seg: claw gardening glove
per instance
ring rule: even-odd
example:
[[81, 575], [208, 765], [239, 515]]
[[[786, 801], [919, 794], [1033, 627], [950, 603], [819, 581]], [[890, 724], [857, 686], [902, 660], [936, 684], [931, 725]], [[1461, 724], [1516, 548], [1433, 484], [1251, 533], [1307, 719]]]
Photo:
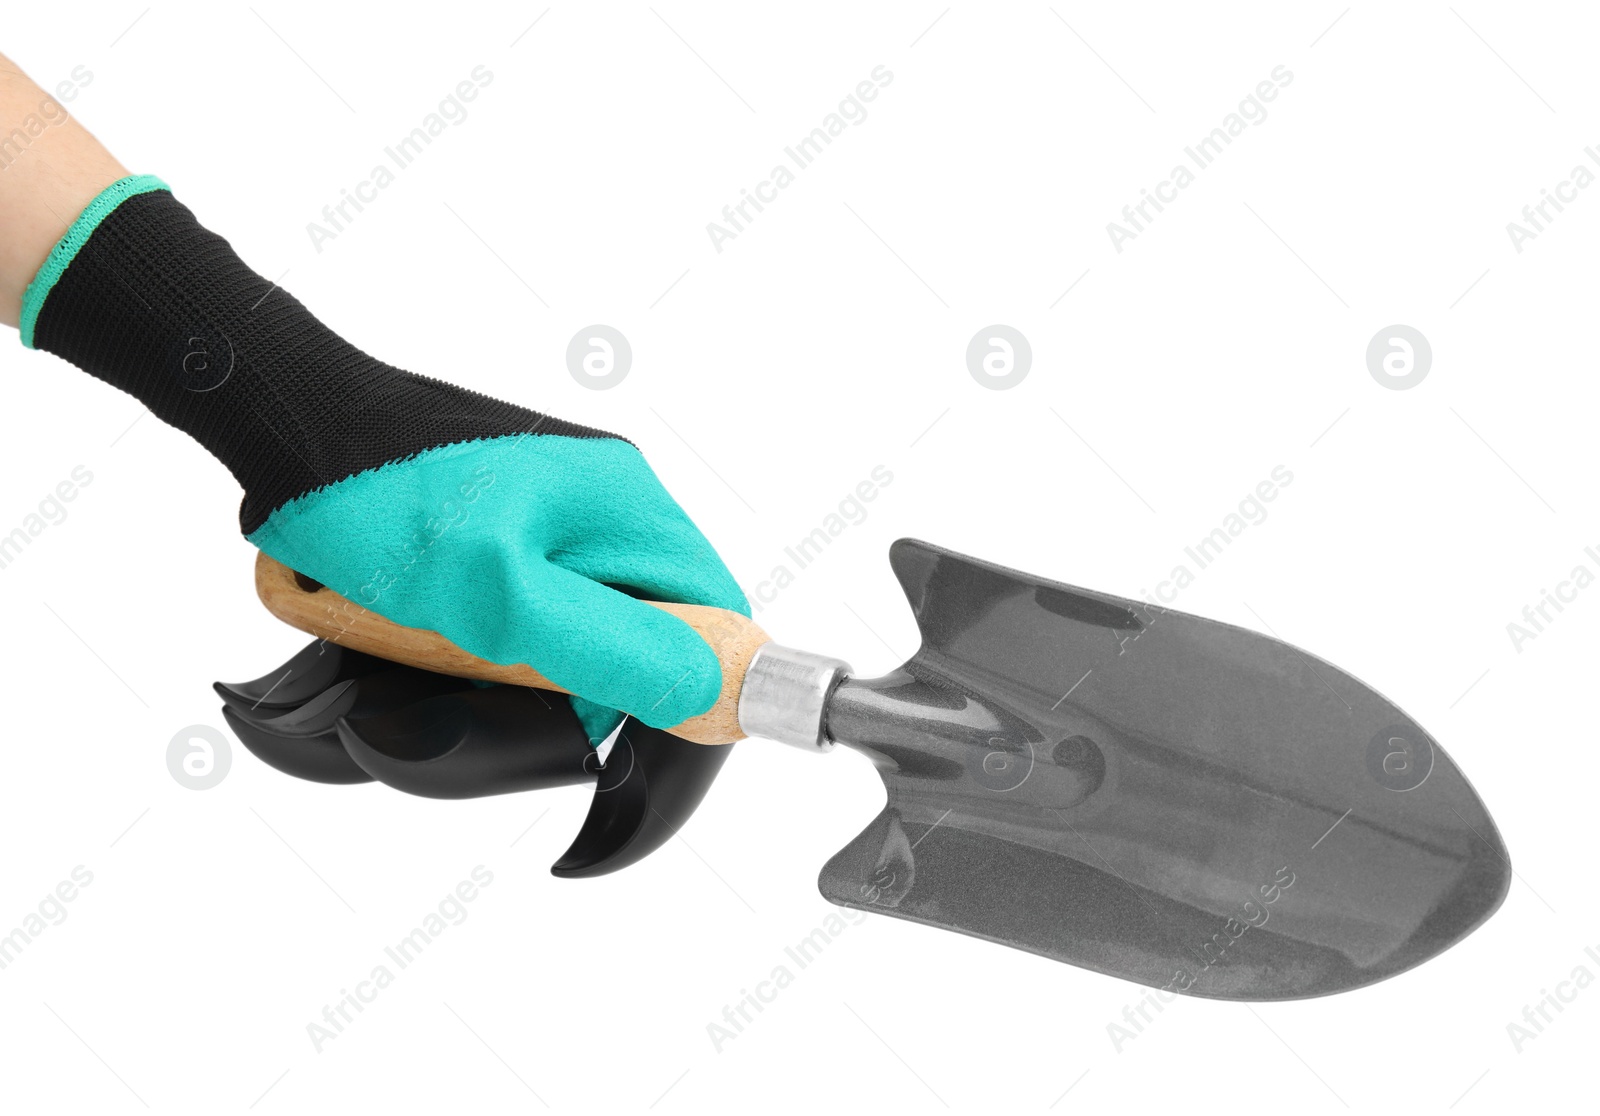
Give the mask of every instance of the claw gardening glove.
[[88, 206], [53, 250], [24, 295], [22, 343], [51, 352], [140, 399], [162, 420], [190, 434], [226, 465], [245, 490], [240, 523], [249, 541], [273, 558], [397, 624], [436, 631], [481, 659], [529, 666], [574, 693], [573, 705], [596, 745], [616, 726], [619, 709], [654, 727], [671, 727], [712, 707], [722, 686], [718, 658], [686, 624], [632, 596], [750, 611], [744, 596], [711, 546], [659, 482], [636, 447], [620, 438], [386, 365], [341, 340], [293, 298], [243, 264], [225, 240], [205, 230], [158, 178], [137, 175], [111, 185]]

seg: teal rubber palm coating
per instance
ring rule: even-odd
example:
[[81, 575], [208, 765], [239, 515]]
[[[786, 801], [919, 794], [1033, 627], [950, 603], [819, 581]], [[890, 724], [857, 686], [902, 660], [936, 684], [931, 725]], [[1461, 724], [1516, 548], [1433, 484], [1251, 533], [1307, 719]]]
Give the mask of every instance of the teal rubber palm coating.
[[581, 698], [572, 703], [595, 741], [609, 734], [621, 709], [653, 727], [671, 727], [712, 707], [723, 680], [716, 655], [686, 623], [633, 597], [714, 605], [750, 615], [745, 597], [715, 552], [657, 479], [635, 446], [617, 439], [513, 436], [445, 446], [350, 477], [282, 505], [248, 539], [266, 554], [397, 624], [434, 630], [473, 654], [495, 663], [524, 663]]
[[138, 175], [115, 183], [86, 207], [43, 266], [26, 294], [24, 343], [57, 355], [142, 400], [157, 417], [193, 436], [231, 471], [244, 490], [239, 523], [247, 537], [270, 556], [395, 623], [435, 631], [483, 659], [505, 664], [525, 663], [578, 696], [573, 703], [592, 737], [605, 738], [625, 711], [652, 727], [669, 727], [709, 709], [720, 692], [721, 672], [713, 653], [686, 624], [632, 597], [749, 610], [743, 596], [714, 551], [662, 487], [634, 445], [618, 437], [386, 364], [343, 340], [285, 290], [250, 269], [224, 239], [209, 231], [158, 179]]

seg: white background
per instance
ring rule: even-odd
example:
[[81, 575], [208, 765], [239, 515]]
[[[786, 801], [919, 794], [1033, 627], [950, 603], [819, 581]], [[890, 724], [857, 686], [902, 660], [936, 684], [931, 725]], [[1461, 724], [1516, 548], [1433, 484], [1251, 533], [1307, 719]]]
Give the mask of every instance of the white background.
[[[236, 747], [226, 780], [196, 793], [168, 775], [167, 743], [189, 724], [222, 725], [209, 682], [264, 674], [304, 642], [255, 603], [232, 479], [196, 446], [102, 384], [43, 354], [0, 348], [5, 417], [0, 527], [9, 532], [78, 464], [95, 480], [0, 578], [7, 769], [0, 807], [0, 929], [15, 926], [79, 864], [94, 880], [0, 978], [0, 1095], [7, 1110], [162, 1111], [718, 1111], [1353, 1110], [1504, 1111], [1513, 1104], [1590, 1105], [1600, 990], [1587, 989], [1519, 1054], [1506, 1027], [1600, 946], [1595, 880], [1593, 659], [1600, 589], [1589, 589], [1519, 652], [1505, 628], [1600, 543], [1593, 503], [1593, 262], [1600, 189], [1587, 190], [1518, 254], [1505, 228], [1600, 142], [1592, 14], [1573, 6], [1255, 6], [837, 5], [343, 6], [266, 0], [259, 4], [8, 4], [1, 48], [48, 87], [85, 65], [94, 78], [70, 107], [133, 171], [158, 173], [253, 265], [375, 356], [633, 437], [750, 591], [878, 464], [895, 477], [869, 511], [757, 616], [777, 638], [880, 672], [912, 654], [917, 637], [885, 556], [904, 534], [1080, 585], [1140, 597], [1279, 464], [1295, 481], [1175, 603], [1187, 611], [1282, 635], [1373, 683], [1442, 740], [1493, 810], [1520, 873], [1501, 912], [1457, 948], [1403, 977], [1335, 998], [1254, 1007], [1183, 999], [1119, 1052], [1106, 1034], [1136, 987], [973, 940], [874, 916], [851, 927], [720, 1054], [706, 1028], [828, 915], [815, 872], [878, 811], [883, 791], [866, 763], [844, 752], [819, 760], [760, 740], [741, 745], [683, 838], [609, 879], [560, 883], [546, 873], [584, 817], [586, 789], [449, 804], [288, 779]], [[880, 64], [895, 75], [869, 111], [719, 255], [704, 228]], [[495, 75], [469, 112], [319, 254], [305, 230], [480, 63]], [[494, 880], [449, 931], [319, 1054], [306, 1028], [479, 864]], [[1280, 64], [1294, 80], [1222, 157], [1119, 254], [1105, 228]], [[565, 371], [567, 340], [595, 321], [625, 332], [636, 362], [616, 389], [588, 391]], [[986, 391], [964, 366], [968, 339], [994, 322], [1027, 334], [1035, 363], [1016, 389]], [[1368, 340], [1398, 322], [1430, 338], [1434, 367], [1418, 388], [1386, 391], [1365, 367]]]

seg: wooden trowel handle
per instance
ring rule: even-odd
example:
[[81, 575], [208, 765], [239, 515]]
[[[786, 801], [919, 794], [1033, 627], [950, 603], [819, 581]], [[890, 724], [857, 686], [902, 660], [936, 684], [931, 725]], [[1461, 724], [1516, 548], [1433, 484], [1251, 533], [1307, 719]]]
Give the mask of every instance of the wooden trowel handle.
[[[256, 564], [256, 588], [261, 601], [272, 614], [293, 627], [333, 643], [408, 666], [460, 677], [526, 686], [563, 693], [569, 692], [526, 665], [499, 665], [474, 656], [434, 631], [402, 627], [298, 574], [261, 552]], [[668, 730], [675, 735], [703, 745], [727, 744], [745, 738], [738, 721], [739, 695], [753, 654], [770, 639], [752, 620], [734, 612], [709, 606], [648, 602], [688, 623], [715, 652], [722, 666], [723, 686], [717, 701], [708, 711]]]

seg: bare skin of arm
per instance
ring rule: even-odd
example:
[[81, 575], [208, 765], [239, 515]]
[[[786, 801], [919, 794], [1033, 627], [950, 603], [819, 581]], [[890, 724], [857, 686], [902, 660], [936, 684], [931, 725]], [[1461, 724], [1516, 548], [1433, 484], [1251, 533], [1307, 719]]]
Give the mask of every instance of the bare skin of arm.
[[105, 188], [130, 173], [48, 93], [28, 78], [12, 60], [0, 53], [0, 323], [16, 328], [19, 323], [23, 293], [53, 247], [83, 210]]

